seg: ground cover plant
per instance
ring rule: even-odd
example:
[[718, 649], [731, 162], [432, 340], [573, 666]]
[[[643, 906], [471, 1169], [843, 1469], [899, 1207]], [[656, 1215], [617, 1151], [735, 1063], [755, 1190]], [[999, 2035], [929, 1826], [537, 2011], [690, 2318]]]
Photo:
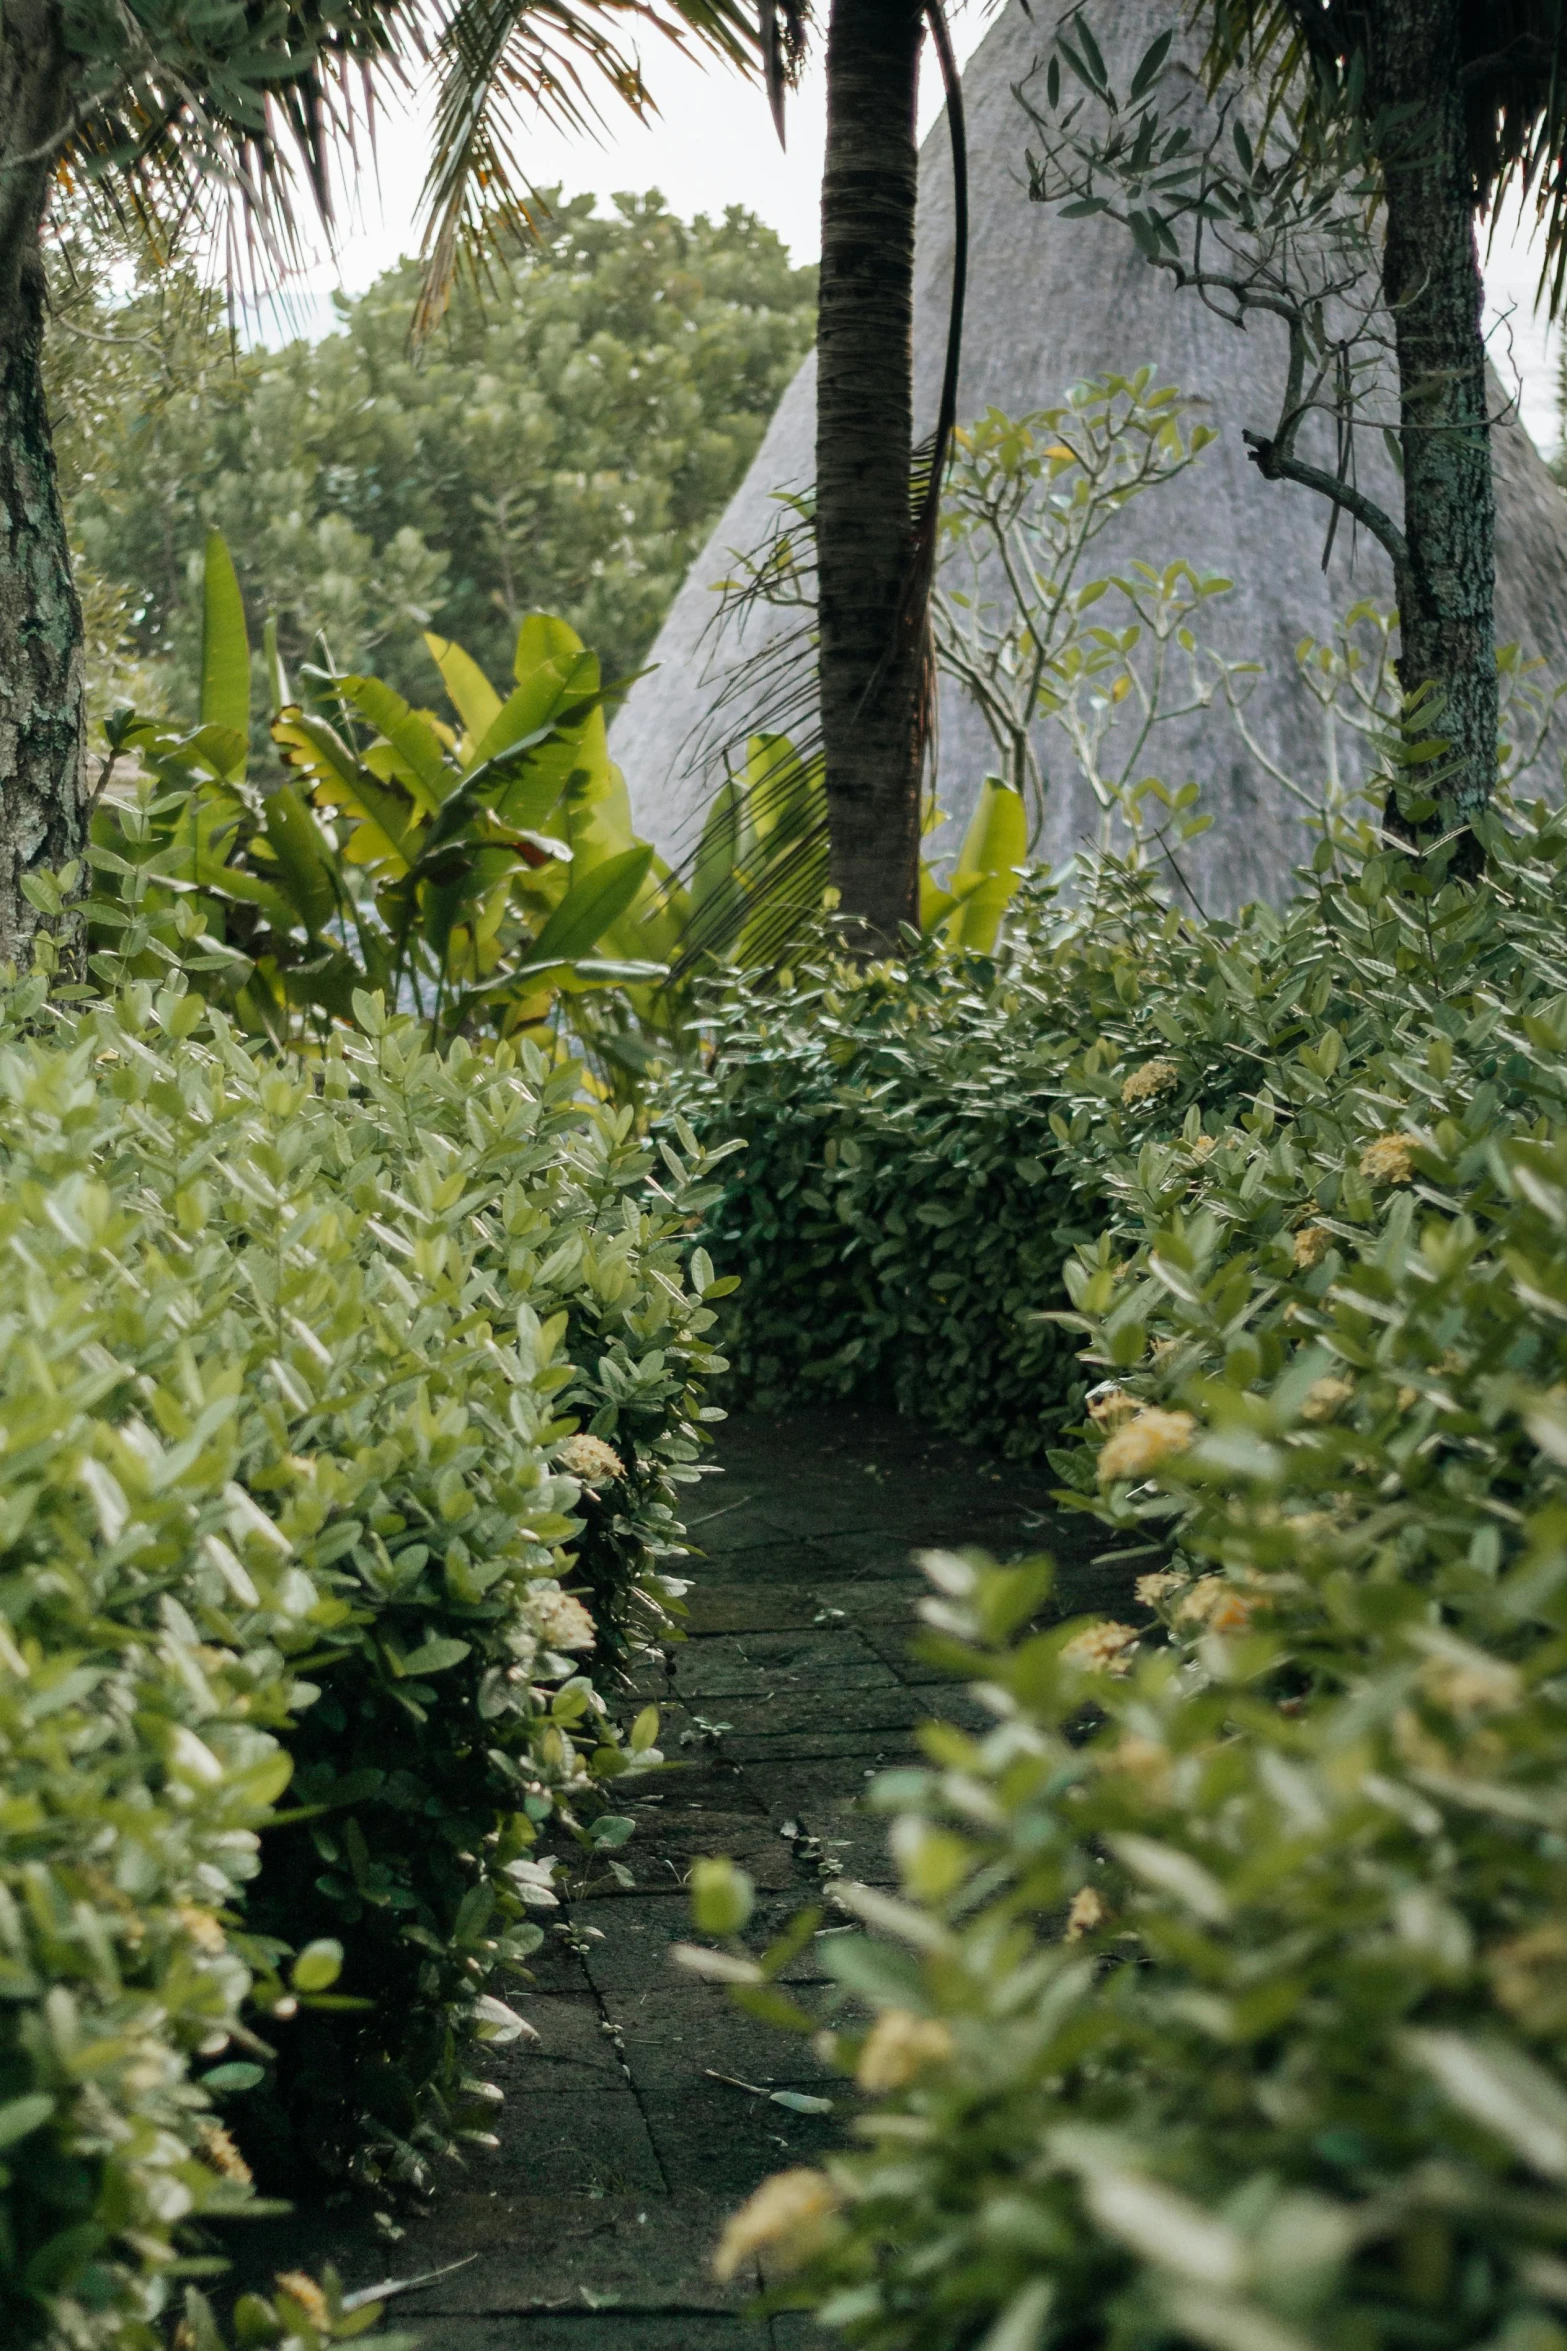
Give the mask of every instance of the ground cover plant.
[[[0, 1046], [1, 1223], [10, 1273], [3, 1354], [0, 1904], [0, 2333], [150, 2351], [195, 2223], [245, 2205], [251, 2155], [379, 2179], [422, 2180], [442, 2151], [487, 2122], [490, 2096], [470, 2075], [475, 2044], [525, 2032], [510, 2000], [554, 1900], [557, 1854], [610, 1855], [627, 1830], [608, 1795], [616, 1776], [656, 1751], [651, 1717], [622, 1742], [605, 1710], [620, 1658], [677, 1605], [677, 1484], [697, 1472], [702, 1385], [714, 1367], [688, 1227], [704, 1196], [703, 1163], [666, 1153], [659, 1187], [625, 1117], [598, 1110], [530, 1048], [439, 1058], [372, 1000], [313, 1069], [260, 1056], [179, 980], [45, 1009], [42, 976], [7, 997]], [[252, 2312], [251, 2340], [355, 2332], [314, 2289], [277, 2321]]]
[[[878, 2013], [870, 2029], [820, 2017], [867, 2100], [859, 2151], [771, 2181], [730, 2225], [723, 2263], [770, 2246], [788, 2270], [777, 2291], [877, 2351], [1106, 2340], [1284, 2351], [1342, 2343], [1557, 2343], [1567, 2302], [1562, 1810], [1567, 1129], [1560, 1072], [1567, 976], [1559, 960], [1567, 824], [1543, 806], [1485, 828], [1486, 880], [1470, 889], [1385, 852], [1324, 869], [1296, 907], [1215, 943], [1177, 1031], [1128, 998], [1078, 1099], [1091, 1118], [1167, 1101], [1183, 1122], [1106, 1164], [1107, 1230], [1076, 1252], [1065, 1309], [1096, 1387], [1059, 1467], [1128, 1569], [1125, 1616], [1037, 1628], [1050, 1570], [934, 1556], [926, 1651], [975, 1684], [995, 1720], [987, 1734], [928, 1727], [925, 1767], [880, 1782], [902, 1895], [845, 1889], [871, 1936], [823, 1944], [829, 1972]], [[747, 1889], [715, 1870], [697, 1912], [709, 1934], [742, 1923]], [[785, 1997], [738, 1949], [717, 1958], [780, 2021]]]

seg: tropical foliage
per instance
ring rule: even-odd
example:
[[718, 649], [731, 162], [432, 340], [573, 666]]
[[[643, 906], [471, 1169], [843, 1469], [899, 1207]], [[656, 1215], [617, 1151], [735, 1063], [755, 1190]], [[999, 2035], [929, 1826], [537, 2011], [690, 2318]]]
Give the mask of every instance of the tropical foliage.
[[[214, 534], [205, 561], [200, 725], [186, 734], [122, 711], [110, 719], [89, 855], [102, 885], [89, 906], [100, 979], [156, 973], [200, 937], [203, 982], [232, 1004], [247, 1026], [282, 1039], [356, 1016], [356, 999], [369, 992], [417, 1012], [436, 1042], [481, 1025], [507, 1031], [546, 1019], [561, 988], [662, 975], [662, 966], [588, 959], [646, 892], [654, 853], [631, 834], [623, 782], [608, 758], [598, 664], [566, 624], [531, 615], [518, 634], [511, 692], [503, 699], [462, 648], [430, 637], [426, 656], [452, 700], [457, 728], [412, 709], [380, 679], [315, 672], [314, 708], [295, 703], [268, 624], [274, 736], [289, 776], [261, 790], [249, 784], [251, 666], [241, 591], [224, 543]], [[126, 753], [140, 765], [133, 797], [110, 794], [114, 765]], [[30, 883], [53, 912], [52, 885]]]

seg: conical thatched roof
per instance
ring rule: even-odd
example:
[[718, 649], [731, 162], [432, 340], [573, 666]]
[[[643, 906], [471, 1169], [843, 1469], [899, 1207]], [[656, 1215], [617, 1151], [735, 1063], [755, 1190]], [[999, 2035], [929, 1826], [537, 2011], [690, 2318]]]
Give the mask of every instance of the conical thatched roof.
[[[1188, 474], [1134, 504], [1104, 544], [1115, 561], [1184, 559], [1233, 578], [1237, 593], [1210, 611], [1209, 637], [1227, 656], [1266, 664], [1250, 708], [1255, 731], [1292, 774], [1313, 778], [1322, 771], [1322, 720], [1298, 679], [1294, 648], [1304, 636], [1330, 637], [1335, 618], [1360, 596], [1391, 602], [1390, 568], [1374, 542], [1341, 529], [1328, 578], [1320, 570], [1326, 507], [1309, 491], [1262, 481], [1246, 460], [1241, 428], [1272, 429], [1284, 362], [1282, 330], [1262, 321], [1242, 333], [1145, 265], [1122, 229], [1095, 219], [1066, 220], [1026, 196], [1027, 120], [1015, 95], [1045, 43], [1018, 0], [1011, 0], [964, 73], [971, 167], [970, 287], [959, 417], [976, 416], [992, 403], [1015, 415], [1052, 403], [1077, 379], [1152, 363], [1161, 379], [1201, 398], [1220, 437]], [[651, 657], [659, 666], [635, 687], [612, 732], [640, 828], [674, 859], [688, 852], [713, 782], [713, 760], [691, 762], [702, 720], [738, 650], [732, 629], [714, 645], [715, 584], [763, 542], [777, 513], [772, 492], [808, 483], [813, 470], [815, 361], [808, 359], [785, 395], [753, 465], [676, 600]], [[1161, 740], [1156, 763], [1169, 782], [1197, 776], [1215, 823], [1182, 862], [1210, 909], [1281, 893], [1304, 845], [1297, 808], [1245, 751], [1222, 713], [1211, 713]], [[1498, 629], [1567, 679], [1567, 504], [1519, 423], [1496, 429], [1499, 515]], [[952, 193], [945, 123], [937, 123], [922, 151], [917, 266], [916, 369], [920, 431], [931, 427], [943, 352], [952, 237]], [[942, 687], [940, 801], [961, 824], [993, 756], [979, 715], [950, 682]], [[1097, 830], [1097, 806], [1059, 740], [1044, 736], [1051, 791], [1042, 853], [1059, 863]], [[1170, 14], [1167, 0], [1121, 0], [1092, 19], [1121, 81]], [[1399, 489], [1379, 445], [1361, 458], [1362, 485], [1397, 513]], [[783, 623], [765, 611], [746, 624], [743, 649]]]

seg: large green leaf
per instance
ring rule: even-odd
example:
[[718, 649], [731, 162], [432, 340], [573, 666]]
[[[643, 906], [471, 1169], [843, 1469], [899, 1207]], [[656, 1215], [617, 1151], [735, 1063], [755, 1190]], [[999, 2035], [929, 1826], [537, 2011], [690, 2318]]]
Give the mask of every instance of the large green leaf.
[[640, 844], [604, 861], [584, 876], [576, 878], [542, 930], [519, 969], [530, 969], [550, 963], [566, 962], [588, 953], [632, 903], [647, 877], [654, 855], [650, 844]]
[[1027, 854], [1027, 818], [1021, 794], [994, 776], [986, 777], [951, 878], [951, 890], [960, 902], [948, 917], [949, 934], [956, 944], [988, 954], [994, 947], [1002, 916], [1017, 887], [1017, 870]]
[[731, 888], [742, 859], [741, 845], [744, 810], [743, 792], [733, 777], [727, 777], [716, 794], [703, 828], [691, 881], [690, 897], [693, 916], [699, 914], [706, 906]]
[[471, 742], [478, 745], [502, 709], [501, 699], [473, 658], [457, 645], [426, 632], [424, 641], [440, 672], [445, 688]]
[[250, 662], [243, 602], [234, 566], [222, 536], [213, 530], [207, 540], [204, 571], [200, 714], [203, 726], [235, 730], [242, 744], [237, 762], [225, 772], [243, 774], [250, 716]]
[[335, 871], [339, 860], [296, 790], [286, 783], [267, 795], [264, 813], [265, 830], [277, 864], [280, 884], [311, 936], [320, 936], [340, 908], [346, 893]]
[[346, 789], [363, 812], [385, 835], [399, 855], [411, 863], [418, 852], [418, 830], [410, 826], [408, 809], [358, 759], [329, 722], [294, 708], [273, 725], [273, 736], [298, 766]]
[[445, 760], [440, 739], [429, 720], [414, 711], [400, 696], [380, 679], [364, 676], [345, 676], [337, 682], [345, 698], [389, 743], [408, 773], [412, 794], [431, 813], [438, 809], [457, 780], [457, 771]]
[[575, 651], [535, 662], [500, 709], [474, 751], [475, 760], [491, 759], [568, 712], [585, 714], [600, 694], [599, 668], [596, 657], [577, 644]]

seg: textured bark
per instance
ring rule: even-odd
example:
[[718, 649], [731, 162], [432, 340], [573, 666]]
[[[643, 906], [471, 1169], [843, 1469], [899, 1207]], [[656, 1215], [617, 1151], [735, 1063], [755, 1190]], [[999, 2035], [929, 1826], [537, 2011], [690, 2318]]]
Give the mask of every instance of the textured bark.
[[0, 10], [0, 960], [16, 959], [38, 920], [18, 885], [29, 868], [61, 866], [81, 848], [83, 723], [82, 621], [73, 583], [41, 372], [46, 292], [39, 243], [52, 178], [51, 153], [70, 112], [73, 75], [61, 41], [58, 10], [41, 0], [9, 0]]
[[1427, 731], [1447, 739], [1446, 777], [1439, 787], [1444, 828], [1463, 823], [1486, 805], [1494, 789], [1498, 759], [1498, 712], [1494, 614], [1495, 510], [1474, 199], [1463, 106], [1461, 0], [1381, 0], [1367, 12], [1373, 104], [1410, 111], [1384, 159], [1386, 198], [1385, 291], [1394, 322], [1399, 374], [1407, 556], [1397, 583], [1400, 618], [1399, 678], [1406, 695], [1432, 685], [1442, 702]]
[[898, 924], [917, 921], [921, 775], [920, 712], [922, 644], [906, 610], [913, 543], [911, 511], [913, 271], [917, 178], [915, 110], [922, 19], [917, 0], [833, 0], [828, 33], [828, 111], [819, 292], [816, 469], [820, 703], [830, 835], [830, 874], [846, 913], [858, 919], [860, 944], [880, 952], [896, 946]]

